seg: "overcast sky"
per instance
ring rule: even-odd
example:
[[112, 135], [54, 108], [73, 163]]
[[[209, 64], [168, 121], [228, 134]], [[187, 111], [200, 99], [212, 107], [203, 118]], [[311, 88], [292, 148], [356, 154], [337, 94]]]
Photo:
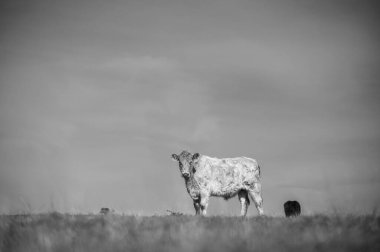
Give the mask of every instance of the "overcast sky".
[[[248, 156], [257, 159], [262, 169], [262, 184], [265, 213], [273, 215], [283, 214], [282, 204], [288, 199], [297, 199], [306, 213], [347, 212], [370, 212], [380, 204], [380, 96], [379, 11], [376, 1], [333, 0], [294, 0], [222, 1], [218, 0], [166, 1], [71, 1], [25, 1], [8, 0], [0, 2], [0, 213], [27, 211], [97, 212], [101, 207], [109, 207], [125, 213], [165, 214], [166, 209], [193, 214], [192, 201], [188, 195], [177, 165], [170, 158], [171, 154], [186, 150], [216, 157]], [[220, 198], [211, 200], [209, 214], [238, 215], [240, 206], [236, 197], [226, 202]], [[248, 213], [255, 216], [257, 212], [252, 204]]]

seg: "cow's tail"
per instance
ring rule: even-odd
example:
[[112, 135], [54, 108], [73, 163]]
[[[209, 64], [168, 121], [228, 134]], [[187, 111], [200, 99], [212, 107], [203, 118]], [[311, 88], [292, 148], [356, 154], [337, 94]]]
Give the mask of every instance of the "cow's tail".
[[261, 177], [261, 168], [259, 164], [258, 166], [258, 178], [260, 181]]
[[259, 164], [258, 167], [259, 175], [261, 178], [261, 168]]

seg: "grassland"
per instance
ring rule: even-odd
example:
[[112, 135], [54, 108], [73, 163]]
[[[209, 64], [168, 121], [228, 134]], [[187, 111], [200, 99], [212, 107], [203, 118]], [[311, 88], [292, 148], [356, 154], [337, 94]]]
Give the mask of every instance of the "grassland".
[[134, 216], [112, 215], [105, 216], [91, 215], [75, 215], [53, 213], [36, 215], [0, 215], [0, 251], [7, 251], [380, 251], [380, 217], [369, 215], [356, 216], [352, 215], [325, 215], [305, 216], [289, 219], [281, 217], [252, 217], [244, 219], [237, 217], [214, 217], [178, 216]]

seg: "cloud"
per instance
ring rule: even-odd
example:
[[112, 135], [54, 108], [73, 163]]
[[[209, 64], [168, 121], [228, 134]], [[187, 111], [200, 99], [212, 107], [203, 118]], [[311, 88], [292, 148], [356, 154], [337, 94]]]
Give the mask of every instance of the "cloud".
[[[209, 112], [209, 95], [207, 87], [207, 83], [202, 82], [195, 76], [183, 69], [181, 64], [177, 61], [166, 58], [146, 56], [129, 56], [110, 60], [104, 64], [94, 67], [108, 75], [110, 80], [114, 79], [114, 73], [118, 74], [115, 87], [118, 93], [125, 95], [122, 102], [128, 111], [126, 114], [129, 118], [133, 118], [133, 123], [138, 126], [137, 131], [164, 136], [182, 141], [188, 142], [206, 140], [210, 140], [210, 136], [217, 136], [218, 119]], [[102, 86], [104, 96], [112, 89], [112, 82]], [[113, 102], [115, 101], [115, 92], [112, 92]], [[138, 124], [139, 120], [143, 123]]]
[[104, 68], [110, 71], [116, 71], [124, 73], [129, 75], [130, 74], [137, 75], [137, 76], [141, 75], [158, 73], [163, 74], [168, 74], [168, 73], [172, 74], [177, 67], [177, 62], [168, 58], [161, 57], [143, 56], [126, 56], [122, 57], [111, 59], [98, 67]]

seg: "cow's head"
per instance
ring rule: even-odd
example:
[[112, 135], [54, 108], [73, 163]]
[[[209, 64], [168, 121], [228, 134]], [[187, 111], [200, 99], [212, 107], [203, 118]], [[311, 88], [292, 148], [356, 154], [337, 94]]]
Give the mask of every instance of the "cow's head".
[[172, 154], [172, 158], [174, 161], [178, 161], [179, 164], [179, 168], [182, 175], [185, 179], [188, 179], [189, 178], [191, 173], [195, 172], [194, 161], [196, 161], [199, 157], [199, 153], [192, 154], [186, 151], [182, 151], [179, 155], [175, 154]]

